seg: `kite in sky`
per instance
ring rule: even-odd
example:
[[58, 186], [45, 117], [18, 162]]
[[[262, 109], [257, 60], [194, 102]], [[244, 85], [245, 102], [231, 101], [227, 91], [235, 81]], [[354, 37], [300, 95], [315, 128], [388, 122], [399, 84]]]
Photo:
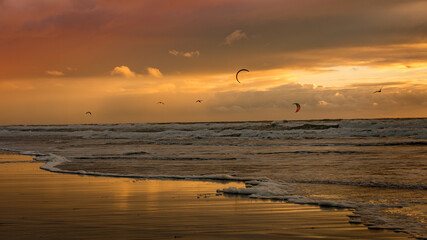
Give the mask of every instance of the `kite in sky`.
[[296, 112], [300, 111], [301, 107], [299, 103], [292, 103], [295, 104], [297, 108], [296, 111]]
[[236, 76], [236, 80], [240, 83], [239, 79], [238, 78], [238, 74], [242, 71], [250, 72], [248, 71], [250, 70], [244, 69], [239, 69], [241, 70], [237, 71]]

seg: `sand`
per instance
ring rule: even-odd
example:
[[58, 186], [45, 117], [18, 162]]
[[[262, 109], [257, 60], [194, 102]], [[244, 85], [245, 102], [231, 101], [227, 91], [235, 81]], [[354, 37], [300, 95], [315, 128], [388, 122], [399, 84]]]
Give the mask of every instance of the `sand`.
[[1, 155], [0, 174], [0, 239], [183, 239], [368, 239], [408, 239], [406, 234], [381, 230], [370, 230], [359, 224], [350, 224], [348, 215], [352, 213], [348, 210], [330, 209], [321, 209], [316, 206], [291, 204], [266, 200], [256, 200], [234, 196], [216, 195], [216, 190], [231, 186], [244, 187], [243, 183], [161, 180], [141, 180], [51, 173], [38, 168], [44, 163], [30, 162], [32, 157], [15, 155]]

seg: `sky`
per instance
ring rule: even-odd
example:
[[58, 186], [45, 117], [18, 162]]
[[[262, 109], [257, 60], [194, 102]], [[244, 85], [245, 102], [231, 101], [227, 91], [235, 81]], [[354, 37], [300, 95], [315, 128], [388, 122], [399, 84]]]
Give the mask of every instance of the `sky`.
[[[79, 0], [0, 0], [0, 125], [165, 122], [286, 120], [340, 118], [394, 118], [427, 117], [427, 1], [423, 0], [262, 0]], [[250, 70], [239, 74], [240, 84], [235, 79], [236, 72], [243, 68]], [[301, 105], [301, 112], [295, 113], [295, 101]], [[373, 92], [382, 88], [381, 94]]]

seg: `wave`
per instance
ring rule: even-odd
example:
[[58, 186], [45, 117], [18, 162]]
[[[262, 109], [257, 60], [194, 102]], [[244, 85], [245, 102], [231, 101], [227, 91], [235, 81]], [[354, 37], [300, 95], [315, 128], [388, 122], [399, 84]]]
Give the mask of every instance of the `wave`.
[[[168, 140], [163, 141], [141, 141], [119, 142], [107, 142], [102, 145], [122, 145], [133, 144], [156, 145], [184, 145], [207, 146], [266, 146], [264, 147], [273, 146], [316, 146], [320, 147], [329, 146], [358, 146], [356, 147], [365, 146], [423, 146], [427, 145], [427, 141], [409, 141], [387, 142], [380, 142], [368, 143], [357, 141], [359, 142], [349, 142], [345, 143], [341, 142], [330, 142], [326, 143], [312, 142], [292, 142], [272, 143], [268, 142], [262, 143], [255, 143], [235, 142], [237, 143], [220, 141], [216, 142], [199, 142], [195, 141], [187, 142], [176, 142]], [[294, 153], [309, 154], [351, 154], [358, 153], [355, 151], [289, 151], [285, 152], [257, 153], [258, 154], [290, 154]], [[319, 138], [307, 138], [310, 139], [321, 139]], [[125, 155], [133, 155], [131, 154], [122, 154]], [[75, 146], [82, 146], [80, 145], [72, 145]]]
[[346, 208], [354, 209], [359, 206], [357, 203], [348, 201], [321, 200], [318, 200], [302, 196], [292, 194], [293, 186], [284, 184], [272, 181], [264, 181], [252, 180], [247, 182], [246, 183], [246, 188], [240, 188], [232, 187], [216, 190], [219, 192], [228, 194], [245, 195], [251, 198], [268, 199], [277, 200], [281, 200], [286, 201], [292, 203], [317, 205], [325, 207]]
[[299, 183], [321, 184], [342, 185], [354, 186], [369, 187], [381, 188], [394, 189], [412, 189], [423, 190], [427, 190], [427, 184], [411, 184], [397, 183], [375, 182], [371, 182], [351, 181], [353, 182], [345, 181], [321, 180], [293, 180], [288, 182]]
[[[342, 185], [354, 186], [369, 187], [393, 189], [408, 189], [427, 190], [427, 184], [417, 183], [419, 184], [394, 183], [366, 181], [345, 181], [323, 180], [287, 180], [286, 183], [300, 183], [319, 184]], [[102, 159], [125, 160], [147, 160], [190, 161], [220, 160], [235, 160], [237, 159], [232, 157], [228, 158], [211, 158], [189, 157], [165, 157], [135, 158], [123, 156], [92, 156], [90, 157], [75, 157], [72, 159]], [[54, 166], [70, 161], [69, 159], [55, 154], [44, 154], [34, 153], [34, 160], [39, 161], [44, 161], [48, 162], [42, 168], [46, 170], [63, 172], [63, 170], [58, 169]], [[157, 176], [127, 175], [122, 175], [128, 177], [168, 178], [181, 179], [199, 179], [226, 180], [234, 180], [245, 181], [251, 178], [238, 178], [234, 176], [223, 175], [217, 176], [218, 175], [195, 176], [163, 176], [155, 175]], [[119, 174], [108, 174], [108, 176], [123, 176]], [[104, 173], [90, 173], [90, 175], [101, 175]], [[89, 173], [85, 171], [78, 171], [79, 174]], [[23, 152], [30, 156], [31, 152]], [[267, 177], [262, 179], [268, 179]]]
[[427, 145], [427, 141], [411, 141], [407, 142], [390, 142], [380, 143], [359, 143], [353, 145], [357, 146], [406, 146], [423, 146]]
[[[254, 154], [263, 155], [274, 155], [279, 154], [277, 155], [284, 154], [358, 154], [361, 152], [353, 151], [284, 151], [280, 152], [259, 152]], [[364, 153], [366, 153], [365, 151]]]
[[86, 160], [93, 160], [97, 159], [110, 160], [152, 160], [177, 161], [198, 161], [217, 160], [221, 161], [226, 160], [237, 160], [237, 158], [211, 158], [191, 157], [149, 157], [139, 158], [123, 156], [84, 156], [80, 157], [74, 157], [71, 159]]
[[33, 158], [37, 161], [47, 162], [39, 168], [52, 172], [60, 173], [75, 174], [93, 176], [115, 177], [128, 178], [135, 178], [158, 179], [171, 179], [194, 180], [213, 180], [236, 181], [252, 181], [250, 180], [265, 181], [269, 179], [264, 177], [257, 178], [237, 177], [237, 176], [222, 174], [203, 175], [199, 176], [190, 176], [168, 175], [150, 175], [128, 174], [102, 173], [98, 172], [93, 172], [81, 170], [76, 171], [64, 170], [57, 168], [57, 166], [66, 162], [70, 162], [70, 160], [62, 156], [54, 154], [46, 154], [46, 155]]
[[49, 135], [64, 136], [86, 138], [135, 139], [182, 139], [227, 138], [247, 138], [251, 137], [267, 139], [318, 138], [346, 138], [369, 137], [375, 138], [394, 137], [406, 137], [420, 139], [427, 139], [427, 118], [420, 119], [371, 119], [365, 120], [361, 119], [351, 120], [318, 120], [243, 122], [194, 123], [171, 123], [159, 124], [151, 123], [129, 124], [108, 124], [86, 125], [34, 126], [6, 126], [0, 127], [0, 136], [38, 136]]
[[400, 204], [386, 204], [364, 203], [350, 200], [320, 199], [297, 195], [292, 194], [291, 186], [272, 181], [260, 181], [252, 180], [250, 184], [246, 184], [246, 188], [239, 188], [233, 187], [216, 190], [218, 193], [246, 196], [250, 198], [278, 200], [290, 203], [315, 205], [321, 208], [342, 208], [351, 210], [353, 214], [348, 215], [349, 219], [349, 223], [363, 224], [370, 229], [382, 229], [393, 230], [406, 233], [410, 236], [419, 239], [425, 239], [425, 225], [413, 218], [412, 219], [407, 217], [403, 219], [397, 218], [394, 216], [389, 216], [384, 214], [384, 209], [402, 209], [404, 206]]
[[144, 151], [140, 151], [138, 152], [127, 152], [121, 154], [123, 155], [145, 155], [150, 153]]

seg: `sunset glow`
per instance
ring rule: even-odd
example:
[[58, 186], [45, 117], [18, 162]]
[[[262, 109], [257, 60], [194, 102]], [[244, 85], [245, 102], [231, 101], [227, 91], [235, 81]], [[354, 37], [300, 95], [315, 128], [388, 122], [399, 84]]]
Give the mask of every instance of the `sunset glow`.
[[[316, 0], [293, 1], [289, 0], [245, 1], [148, 0], [144, 1], [86, 0], [0, 0], [0, 110], [2, 114], [0, 124], [42, 124], [200, 121], [267, 120], [291, 119], [425, 117], [427, 113], [427, 2], [416, 0], [401, 1], [371, 0], [356, 1]], [[235, 79], [235, 72], [242, 67], [251, 70], [240, 75], [240, 85]], [[302, 109], [296, 116], [293, 102], [300, 102]], [[381, 94], [372, 94], [382, 86], [384, 90]], [[195, 104], [196, 99], [204, 99], [202, 104]], [[94, 114], [90, 117], [85, 115], [86, 110]], [[158, 100], [164, 102], [164, 106], [157, 105]]]

